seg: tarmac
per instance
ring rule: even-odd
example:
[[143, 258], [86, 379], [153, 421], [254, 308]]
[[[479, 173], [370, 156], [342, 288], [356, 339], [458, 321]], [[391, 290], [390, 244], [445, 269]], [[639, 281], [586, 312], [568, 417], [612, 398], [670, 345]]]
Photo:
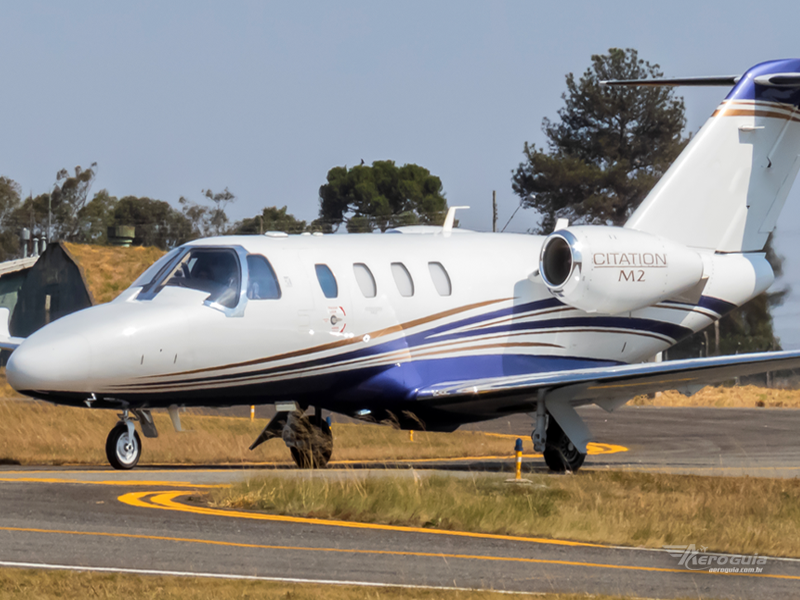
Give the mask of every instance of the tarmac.
[[[289, 477], [360, 477], [388, 472], [412, 476], [441, 471], [464, 476], [511, 471], [511, 458], [467, 461], [435, 461], [388, 465], [353, 464], [311, 473], [276, 465], [245, 468], [145, 466], [126, 473], [105, 468], [0, 467], [0, 565], [183, 575], [413, 587], [488, 589], [508, 591], [624, 594], [641, 598], [696, 597], [729, 598], [800, 598], [800, 560], [762, 557], [758, 573], [713, 573], [688, 569], [670, 551], [577, 543], [572, 541], [491, 535], [276, 516], [259, 513], [209, 508], [192, 500], [198, 492], [267, 472]], [[589, 456], [584, 468], [766, 477], [796, 477], [800, 472], [800, 410], [624, 407], [612, 416], [591, 406], [580, 410], [598, 440], [613, 451]], [[515, 437], [530, 436], [531, 418], [520, 416], [470, 427], [508, 437], [510, 451]], [[546, 471], [538, 458], [527, 458], [525, 470]], [[700, 531], [697, 539], [680, 542], [702, 544]]]

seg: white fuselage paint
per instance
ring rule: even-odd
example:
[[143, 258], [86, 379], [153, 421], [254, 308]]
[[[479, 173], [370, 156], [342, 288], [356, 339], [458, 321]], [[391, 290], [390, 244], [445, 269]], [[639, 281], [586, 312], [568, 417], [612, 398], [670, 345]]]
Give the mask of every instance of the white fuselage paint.
[[[556, 300], [535, 273], [543, 238], [538, 236], [460, 232], [445, 238], [436, 227], [427, 233], [268, 237], [264, 236], [223, 237], [191, 242], [191, 247], [233, 247], [268, 258], [280, 282], [282, 298], [270, 300], [241, 299], [236, 310], [223, 311], [204, 302], [208, 294], [192, 289], [166, 286], [150, 300], [139, 300], [140, 287], [132, 287], [112, 302], [66, 316], [31, 335], [11, 356], [9, 382], [16, 388], [56, 402], [82, 404], [86, 398], [100, 406], [158, 407], [172, 404], [203, 405], [273, 402], [280, 399], [324, 399], [325, 408], [352, 413], [361, 403], [414, 401], [415, 389], [471, 376], [504, 376], [540, 370], [557, 370], [589, 364], [630, 363], [646, 360], [675, 343], [677, 338], [710, 325], [727, 308], [740, 305], [770, 286], [773, 274], [762, 255], [703, 255], [706, 275], [700, 301], [675, 299], [614, 317], [586, 313]], [[368, 265], [378, 290], [374, 299], [363, 295], [354, 275], [354, 263]], [[337, 279], [338, 297], [325, 298], [314, 268], [317, 264], [327, 265]], [[391, 263], [402, 263], [413, 279], [414, 296], [402, 297], [394, 278]], [[447, 272], [453, 289], [449, 296], [439, 295], [428, 266], [439, 262]], [[619, 281], [620, 297], [635, 283]]]

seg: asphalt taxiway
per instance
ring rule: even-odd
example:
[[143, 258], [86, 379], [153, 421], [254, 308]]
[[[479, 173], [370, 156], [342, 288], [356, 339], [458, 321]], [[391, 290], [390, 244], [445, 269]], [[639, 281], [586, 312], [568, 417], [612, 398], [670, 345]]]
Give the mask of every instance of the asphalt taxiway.
[[[598, 441], [625, 447], [627, 452], [610, 452], [588, 457], [584, 467], [707, 475], [745, 475], [761, 477], [800, 477], [800, 409], [733, 408], [624, 406], [611, 414], [594, 405], [577, 409]], [[467, 427], [477, 430], [515, 435], [524, 439], [531, 434], [532, 418], [519, 415]]]
[[[0, 565], [39, 565], [158, 572], [414, 586], [477, 588], [514, 591], [624, 594], [639, 597], [800, 598], [800, 560], [769, 559], [758, 574], [720, 574], [686, 569], [668, 551], [613, 547], [556, 540], [443, 532], [421, 529], [282, 517], [239, 511], [211, 509], [192, 500], [203, 490], [257, 474], [259, 470], [208, 468], [169, 469], [149, 467], [119, 473], [109, 469], [1, 467], [0, 474]], [[630, 406], [611, 416], [595, 410], [581, 410], [600, 441], [625, 447], [627, 451], [589, 457], [587, 467], [730, 474], [741, 471], [764, 476], [787, 476], [800, 466], [800, 411], [719, 409], [642, 409]], [[529, 435], [529, 418], [494, 421], [483, 428], [505, 435]], [[511, 461], [476, 462], [448, 467], [461, 473], [509, 467]], [[286, 477], [301, 473], [286, 469]], [[335, 469], [325, 476], [338, 476]]]

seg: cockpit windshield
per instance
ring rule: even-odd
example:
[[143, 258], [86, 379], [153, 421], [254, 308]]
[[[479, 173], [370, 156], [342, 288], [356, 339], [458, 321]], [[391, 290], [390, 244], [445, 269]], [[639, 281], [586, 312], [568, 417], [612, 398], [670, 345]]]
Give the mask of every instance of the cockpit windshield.
[[131, 285], [131, 287], [144, 287], [151, 283], [157, 276], [162, 269], [176, 258], [180, 254], [184, 251], [184, 248], [175, 248], [163, 256], [144, 271]]
[[143, 291], [150, 295], [154, 294], [164, 287], [169, 286], [183, 287], [210, 293], [207, 300], [232, 309], [238, 305], [241, 289], [241, 269], [236, 252], [229, 248], [190, 248], [178, 259], [177, 255], [156, 277]]

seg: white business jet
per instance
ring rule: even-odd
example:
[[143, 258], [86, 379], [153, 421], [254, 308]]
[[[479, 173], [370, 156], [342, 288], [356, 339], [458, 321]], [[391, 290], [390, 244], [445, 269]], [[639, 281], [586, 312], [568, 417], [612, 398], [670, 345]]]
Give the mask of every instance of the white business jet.
[[473, 233], [453, 229], [453, 208], [443, 227], [404, 227], [382, 235], [266, 235], [201, 239], [176, 248], [150, 267], [116, 300], [63, 317], [22, 340], [4, 336], [4, 347], [15, 348], [7, 367], [8, 381], [20, 393], [61, 404], [121, 410], [120, 420], [108, 436], [106, 450], [111, 465], [125, 470], [136, 466], [142, 449], [135, 421], [147, 437], [157, 436], [150, 410], [167, 407], [179, 430], [178, 407], [275, 404], [278, 412], [251, 447], [280, 436], [300, 467], [324, 466], [332, 453], [331, 431], [322, 417], [322, 409], [372, 421], [390, 421], [401, 428], [452, 431], [462, 424], [525, 412], [534, 418], [533, 442], [551, 470], [575, 471], [583, 464], [591, 434], [574, 407], [592, 402], [611, 412], [638, 394], [674, 388], [690, 394], [706, 384], [761, 371], [800, 367], [800, 352], [776, 352], [652, 363], [644, 362], [768, 289], [774, 277], [763, 251], [800, 166], [800, 59], [761, 63], [739, 77], [613, 82], [607, 84], [728, 85], [731, 92], [623, 227], [559, 225], [549, 236]]

